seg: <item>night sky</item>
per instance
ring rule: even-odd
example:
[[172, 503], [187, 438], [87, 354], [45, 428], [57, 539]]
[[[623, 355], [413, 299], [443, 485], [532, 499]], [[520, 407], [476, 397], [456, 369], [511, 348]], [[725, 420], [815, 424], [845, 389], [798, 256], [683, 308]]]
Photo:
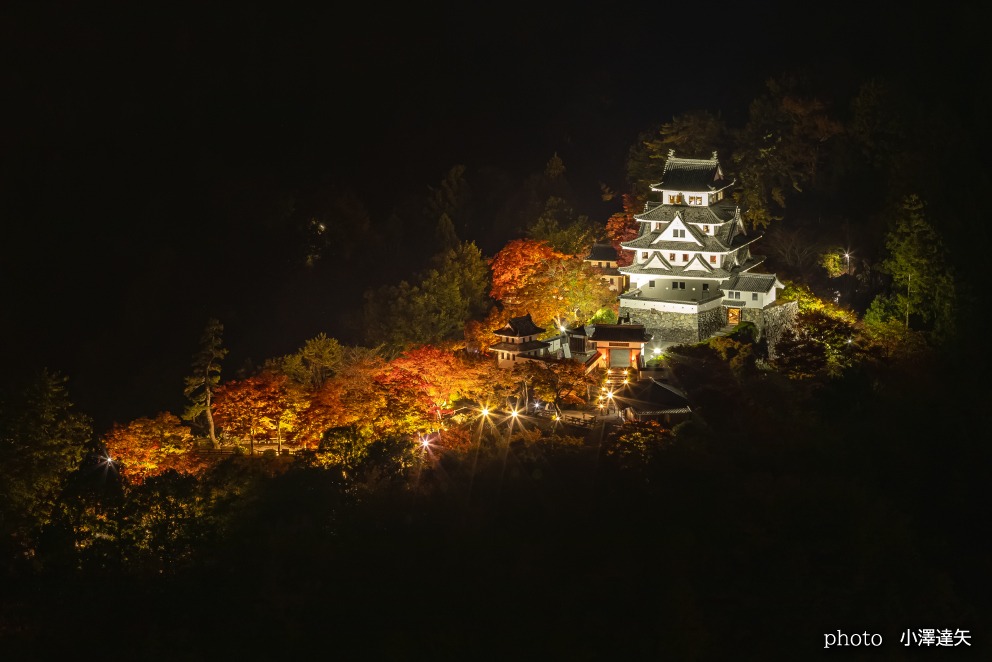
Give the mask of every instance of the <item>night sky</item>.
[[[144, 3], [27, 3], [0, 8], [0, 54], [5, 120], [0, 126], [0, 274], [3, 291], [2, 355], [10, 375], [46, 366], [69, 375], [72, 396], [102, 427], [182, 405], [182, 381], [206, 318], [218, 316], [227, 328], [228, 368], [290, 352], [321, 330], [352, 343], [363, 289], [376, 278], [374, 258], [365, 273], [304, 270], [282, 250], [292, 242], [271, 219], [283, 193], [326, 182], [356, 190], [379, 223], [402, 198], [427, 191], [453, 164], [496, 168], [517, 179], [539, 170], [555, 151], [562, 156], [573, 187], [588, 194], [590, 217], [603, 222], [616, 209], [597, 201], [599, 181], [622, 190], [624, 158], [636, 134], [686, 111], [705, 108], [732, 120], [741, 117], [767, 77], [802, 68], [843, 99], [871, 72], [920, 79], [921, 104], [929, 95], [988, 89], [989, 69], [971, 55], [980, 22], [944, 12], [891, 14], [861, 4], [741, 3], [723, 9], [710, 3], [599, 4], [594, 11], [561, 3], [515, 4], [444, 3], [290, 8], [284, 5], [171, 3], [152, 9]], [[966, 116], [982, 107], [974, 92], [959, 95]]]

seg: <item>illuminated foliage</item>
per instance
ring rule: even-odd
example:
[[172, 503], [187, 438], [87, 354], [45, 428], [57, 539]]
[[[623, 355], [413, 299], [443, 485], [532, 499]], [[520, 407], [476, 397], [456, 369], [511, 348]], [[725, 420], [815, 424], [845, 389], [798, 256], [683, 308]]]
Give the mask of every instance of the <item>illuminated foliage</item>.
[[115, 425], [103, 439], [108, 452], [120, 468], [121, 473], [133, 484], [138, 485], [151, 476], [159, 475], [171, 468], [183, 473], [199, 473], [206, 465], [204, 457], [194, 454], [195, 447], [190, 428], [182, 425], [178, 417], [168, 412], [163, 412], [152, 418], [139, 418], [125, 425]]
[[410, 437], [371, 435], [358, 426], [343, 426], [329, 429], [324, 434], [315, 456], [318, 466], [340, 471], [343, 477], [356, 481], [371, 483], [402, 477], [404, 473], [416, 464], [422, 447], [416, 440]]
[[597, 380], [586, 373], [584, 365], [575, 361], [564, 360], [560, 361], [528, 361], [515, 366], [514, 371], [527, 380], [535, 397], [552, 404], [557, 413], [561, 415], [561, 406], [565, 404], [583, 404], [588, 388], [597, 384]]
[[381, 353], [381, 348], [345, 347], [338, 373], [310, 396], [305, 406], [299, 413], [299, 422], [295, 440], [307, 448], [316, 447], [327, 428], [355, 425], [370, 433], [387, 409], [387, 398], [378, 378], [386, 368], [386, 362]]
[[120, 527], [120, 543], [125, 552], [124, 562], [133, 570], [143, 570], [156, 574], [170, 574], [193, 560], [199, 543], [206, 537], [207, 529], [203, 519], [207, 512], [205, 500], [195, 477], [171, 471], [152, 476], [129, 492]]
[[543, 269], [534, 274], [518, 292], [515, 302], [507, 307], [512, 316], [530, 313], [535, 323], [543, 327], [556, 327], [563, 321], [587, 321], [603, 308], [613, 308], [616, 304], [616, 295], [592, 266], [576, 257], [547, 262]]
[[623, 211], [612, 215], [607, 221], [605, 232], [607, 237], [617, 252], [618, 260], [618, 266], [629, 266], [633, 259], [633, 252], [622, 250], [620, 243], [636, 239], [640, 229], [640, 225], [633, 216], [639, 212], [643, 205], [638, 205], [632, 195], [626, 193], [623, 197]]
[[334, 374], [340, 363], [343, 350], [339, 342], [335, 339], [327, 337], [323, 332], [307, 341], [301, 349], [293, 354], [272, 361], [272, 367], [286, 375], [294, 382], [309, 389], [317, 389]]
[[954, 333], [954, 310], [956, 295], [954, 279], [950, 271], [946, 254], [941, 238], [934, 228], [925, 218], [923, 201], [913, 194], [905, 199], [901, 210], [886, 237], [886, 246], [889, 254], [883, 263], [883, 269], [892, 276], [892, 299], [896, 308], [902, 312], [905, 326], [910, 327], [910, 315], [919, 315], [924, 322], [932, 325], [937, 335], [946, 338]]
[[496, 255], [491, 262], [492, 276], [492, 288], [490, 293], [493, 298], [511, 306], [517, 305], [519, 298], [519, 291], [527, 287], [536, 275], [546, 269], [548, 264], [565, 259], [565, 255], [553, 249], [547, 242], [530, 239], [517, 239], [509, 242]]
[[486, 317], [480, 320], [471, 320], [465, 324], [464, 334], [466, 351], [488, 353], [488, 349], [495, 341], [494, 332], [505, 326], [511, 316], [505, 309], [494, 306], [490, 310]]
[[820, 375], [837, 376], [858, 358], [858, 347], [855, 341], [858, 334], [857, 324], [847, 316], [831, 314], [827, 308], [799, 313], [792, 327], [786, 330], [775, 346], [776, 356], [775, 365], [792, 379], [808, 379]]
[[465, 243], [436, 257], [435, 266], [422, 274], [418, 285], [403, 281], [397, 286], [387, 286], [366, 293], [364, 313], [366, 334], [374, 342], [386, 341], [400, 346], [424, 343], [439, 343], [461, 338], [466, 321], [485, 312], [490, 304], [486, 296], [489, 269], [479, 250], [474, 243]]
[[213, 446], [217, 447], [217, 442], [212, 405], [213, 396], [220, 380], [221, 362], [228, 352], [222, 346], [223, 325], [217, 319], [210, 319], [201, 335], [199, 351], [194, 355], [192, 366], [192, 374], [186, 378], [184, 393], [190, 402], [183, 416], [185, 421], [196, 422], [202, 418], [207, 422], [209, 437]]
[[213, 404], [214, 414], [218, 422], [229, 435], [249, 440], [253, 451], [255, 439], [274, 433], [279, 434], [280, 427], [288, 416], [294, 416], [295, 407], [287, 384], [288, 380], [287, 376], [266, 372], [243, 380], [227, 382], [219, 387]]
[[460, 395], [482, 406], [505, 402], [508, 396], [516, 391], [518, 384], [512, 372], [499, 367], [496, 362], [485, 356], [477, 355], [465, 358], [465, 378], [459, 389]]

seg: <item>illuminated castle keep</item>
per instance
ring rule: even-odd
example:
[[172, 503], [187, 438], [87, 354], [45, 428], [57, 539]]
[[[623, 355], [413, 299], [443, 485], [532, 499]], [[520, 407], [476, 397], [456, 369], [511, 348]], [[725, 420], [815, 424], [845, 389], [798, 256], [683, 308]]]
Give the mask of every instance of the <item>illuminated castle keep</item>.
[[747, 234], [738, 208], [728, 195], [735, 182], [724, 177], [715, 151], [710, 159], [676, 158], [670, 150], [660, 183], [651, 186], [652, 191], [661, 194], [661, 202], [648, 202], [644, 212], [634, 216], [641, 226], [637, 239], [621, 243], [622, 249], [633, 253], [633, 263], [619, 270], [630, 278], [630, 291], [620, 295], [620, 316], [628, 315], [632, 322], [644, 325], [656, 341], [695, 342], [707, 338], [723, 328], [747, 321], [755, 323], [762, 333], [779, 319], [793, 313], [776, 307], [776, 288], [783, 287], [775, 275], [753, 272], [765, 259], [751, 253], [751, 247], [761, 236]]

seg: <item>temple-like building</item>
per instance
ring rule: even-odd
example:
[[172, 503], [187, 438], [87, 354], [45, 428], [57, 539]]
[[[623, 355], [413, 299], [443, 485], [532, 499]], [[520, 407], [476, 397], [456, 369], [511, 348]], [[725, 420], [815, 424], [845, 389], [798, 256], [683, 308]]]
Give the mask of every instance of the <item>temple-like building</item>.
[[618, 270], [618, 259], [617, 252], [612, 244], [594, 244], [591, 249], [589, 255], [583, 260], [588, 264], [609, 284], [611, 290], [622, 293], [627, 290], [629, 280], [627, 276]]
[[655, 340], [678, 342], [698, 342], [725, 327], [747, 321], [754, 322], [761, 333], [776, 316], [776, 290], [783, 287], [775, 275], [754, 272], [765, 259], [752, 253], [752, 246], [762, 235], [747, 233], [739, 209], [729, 196], [735, 181], [725, 177], [715, 151], [709, 159], [676, 158], [670, 151], [660, 182], [650, 188], [661, 195], [661, 202], [648, 202], [644, 212], [634, 216], [641, 226], [637, 239], [621, 243], [622, 249], [633, 253], [633, 263], [618, 270], [630, 277], [630, 290], [620, 295], [619, 314], [645, 326]]
[[537, 339], [538, 335], [542, 334], [546, 331], [535, 324], [529, 314], [523, 316], [511, 318], [505, 326], [495, 331], [498, 341], [489, 348], [496, 355], [498, 366], [503, 367], [511, 367], [521, 360], [546, 356], [551, 343]]

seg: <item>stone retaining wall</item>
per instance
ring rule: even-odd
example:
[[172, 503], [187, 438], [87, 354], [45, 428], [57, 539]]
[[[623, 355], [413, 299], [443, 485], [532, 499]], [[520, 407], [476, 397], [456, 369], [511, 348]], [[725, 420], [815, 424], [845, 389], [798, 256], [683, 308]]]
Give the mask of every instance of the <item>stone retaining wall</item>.
[[[722, 306], [696, 314], [677, 313], [638, 308], [632, 308], [621, 305], [619, 311], [621, 317], [629, 315], [630, 321], [636, 324], [642, 324], [654, 340], [682, 343], [696, 343], [711, 336], [726, 325], [727, 317], [726, 308]], [[759, 331], [759, 338], [767, 339], [770, 352], [784, 330], [792, 324], [798, 309], [796, 302], [775, 303], [765, 309], [741, 307], [741, 322], [753, 322]]]

